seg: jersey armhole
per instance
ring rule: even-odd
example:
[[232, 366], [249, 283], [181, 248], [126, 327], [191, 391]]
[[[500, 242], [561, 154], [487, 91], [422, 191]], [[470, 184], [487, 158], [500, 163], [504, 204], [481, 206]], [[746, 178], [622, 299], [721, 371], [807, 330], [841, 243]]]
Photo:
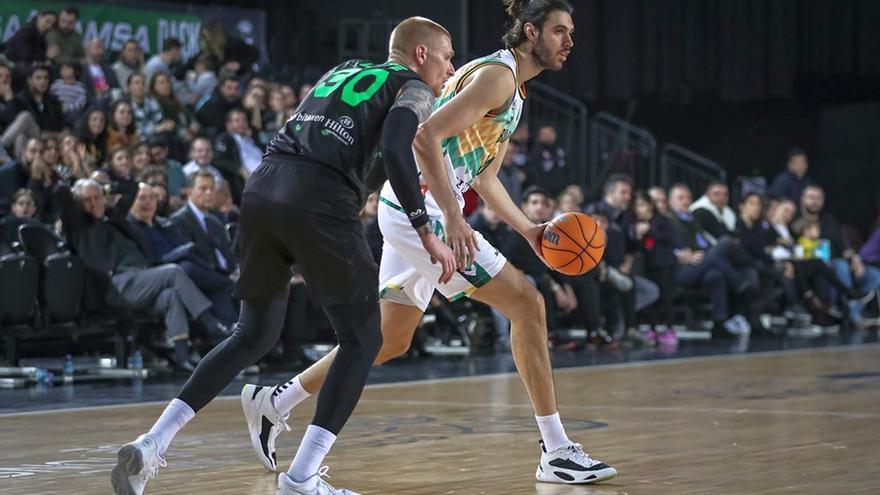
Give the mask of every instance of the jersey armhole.
[[[454, 91], [456, 95], [462, 88], [466, 80], [474, 74], [480, 68], [491, 65], [501, 66], [507, 68], [514, 77], [514, 82], [517, 83], [515, 71], [508, 64], [495, 60], [488, 60], [479, 63], [468, 69], [457, 82]], [[512, 104], [513, 95], [502, 106], [487, 113], [486, 116], [490, 117], [494, 117], [501, 114]], [[517, 89], [522, 94], [525, 89], [524, 85], [520, 85]]]

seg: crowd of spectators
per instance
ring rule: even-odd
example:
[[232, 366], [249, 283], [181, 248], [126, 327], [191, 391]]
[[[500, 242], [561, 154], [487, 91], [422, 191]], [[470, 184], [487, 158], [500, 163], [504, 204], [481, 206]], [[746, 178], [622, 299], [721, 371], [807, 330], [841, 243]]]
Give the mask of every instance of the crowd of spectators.
[[[228, 35], [218, 23], [204, 22], [200, 35], [202, 51], [185, 61], [179, 39], [166, 38], [159, 52], [146, 59], [140, 43], [129, 39], [112, 59], [101, 38], [84, 39], [76, 29], [79, 12], [73, 6], [58, 12], [42, 11], [7, 41], [0, 67], [0, 246], [14, 246], [19, 225], [40, 223], [57, 234], [82, 259], [87, 269], [86, 291], [101, 308], [139, 310], [161, 318], [165, 330], [160, 341], [176, 368], [188, 371], [199, 357], [195, 343], [213, 343], [226, 336], [239, 315], [231, 293], [237, 274], [235, 234], [243, 185], [260, 161], [265, 145], [294, 112], [298, 102], [310, 89], [267, 80], [252, 71], [254, 50]], [[607, 253], [597, 268], [583, 277], [568, 277], [549, 270], [489, 207], [477, 204], [471, 191], [467, 210], [471, 224], [536, 285], [545, 299], [551, 333], [563, 327], [585, 327], [588, 341], [607, 346], [623, 339], [672, 345], [678, 341], [673, 327], [681, 300], [708, 298], [714, 336], [738, 335], [763, 330], [759, 316], [767, 307], [805, 309], [819, 322], [846, 319], [861, 326], [868, 297], [880, 286], [880, 233], [875, 232], [858, 253], [835, 218], [824, 210], [824, 191], [808, 177], [806, 152], [792, 149], [787, 166], [764, 194], [749, 192], [732, 205], [727, 184], [713, 182], [703, 191], [693, 191], [685, 184], [637, 191], [630, 176], [609, 176], [597, 201], [588, 202], [582, 187], [574, 183], [572, 169], [553, 126], [546, 125], [531, 139], [525, 125], [512, 136], [498, 176], [531, 221], [546, 222], [561, 212], [580, 211], [591, 214], [607, 232]], [[367, 235], [379, 261], [382, 243], [375, 216], [376, 200], [372, 197], [363, 214]], [[308, 296], [294, 276], [290, 321], [306, 322]], [[491, 318], [502, 345], [509, 345], [505, 317], [495, 312]], [[444, 302], [437, 298], [431, 305], [440, 322], [457, 322]], [[284, 359], [298, 358], [296, 338], [285, 337]]]
[[[21, 224], [41, 224], [56, 234], [82, 260], [87, 270], [85, 292], [98, 303], [88, 305], [90, 309], [139, 311], [161, 320], [165, 332], [149, 346], [165, 349], [169, 362], [182, 371], [191, 370], [201, 351], [226, 336], [239, 316], [232, 292], [238, 269], [234, 239], [238, 217], [237, 206], [246, 179], [259, 163], [265, 146], [296, 108], [299, 92], [287, 85], [267, 81], [252, 72], [255, 50], [227, 34], [218, 23], [204, 22], [200, 35], [202, 51], [185, 61], [179, 39], [165, 38], [160, 52], [146, 59], [141, 45], [134, 39], [126, 41], [113, 59], [100, 38], [84, 39], [76, 29], [80, 14], [74, 6], [58, 12], [42, 11], [8, 40], [0, 60], [0, 239], [4, 253], [15, 249]], [[297, 350], [292, 343], [286, 355]]]

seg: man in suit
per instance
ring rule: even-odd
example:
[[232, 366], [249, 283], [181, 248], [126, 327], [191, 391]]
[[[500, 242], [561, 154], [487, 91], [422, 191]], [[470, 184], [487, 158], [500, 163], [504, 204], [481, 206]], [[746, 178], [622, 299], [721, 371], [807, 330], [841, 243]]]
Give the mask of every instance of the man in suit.
[[245, 180], [259, 165], [262, 159], [263, 151], [250, 136], [251, 130], [248, 124], [247, 115], [241, 108], [233, 108], [227, 113], [225, 127], [225, 131], [217, 137], [214, 146], [214, 166], [221, 171], [224, 177], [229, 183], [234, 202], [239, 205], [241, 201], [241, 192], [244, 186]]
[[189, 320], [197, 319], [208, 328], [216, 323], [208, 311], [212, 304], [198, 289], [180, 266], [168, 263], [155, 266], [148, 257], [149, 250], [132, 230], [125, 217], [126, 212], [106, 206], [103, 187], [94, 179], [79, 179], [71, 190], [62, 185], [54, 191], [62, 210], [61, 217], [65, 236], [87, 268], [93, 285], [88, 292], [99, 293], [108, 306], [149, 311], [164, 318], [166, 339], [174, 348], [177, 368], [182, 371], [193, 371], [189, 347]]
[[193, 242], [196, 246], [194, 254], [201, 260], [203, 269], [188, 271], [191, 277], [213, 302], [213, 313], [221, 322], [231, 324], [239, 319], [232, 298], [233, 281], [231, 277], [237, 270], [233, 249], [225, 228], [215, 216], [211, 214], [214, 204], [214, 196], [216, 188], [215, 178], [211, 172], [206, 170], [199, 170], [191, 178], [193, 185], [188, 203], [171, 216], [170, 220], [187, 242]]

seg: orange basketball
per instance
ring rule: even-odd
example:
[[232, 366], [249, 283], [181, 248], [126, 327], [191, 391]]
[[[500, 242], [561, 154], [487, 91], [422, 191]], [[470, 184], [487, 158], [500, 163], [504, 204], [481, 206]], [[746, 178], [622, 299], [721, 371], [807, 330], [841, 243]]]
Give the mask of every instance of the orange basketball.
[[542, 251], [545, 261], [557, 271], [566, 275], [574, 276], [583, 275], [596, 266], [601, 260], [605, 250], [606, 240], [605, 232], [591, 216], [577, 212], [571, 212], [558, 215], [547, 227], [542, 238]]

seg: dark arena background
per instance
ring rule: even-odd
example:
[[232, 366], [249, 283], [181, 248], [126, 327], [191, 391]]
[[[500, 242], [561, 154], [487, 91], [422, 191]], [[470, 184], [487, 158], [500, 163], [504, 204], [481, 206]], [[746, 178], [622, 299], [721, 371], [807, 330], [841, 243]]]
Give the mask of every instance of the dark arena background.
[[[518, 127], [511, 134], [497, 174], [516, 207], [535, 225], [574, 211], [590, 215], [608, 236], [601, 264], [581, 276], [565, 276], [543, 265], [528, 243], [471, 189], [464, 193], [464, 216], [538, 296], [529, 322], [547, 320], [530, 355], [549, 353], [564, 435], [619, 472], [616, 478], [594, 484], [545, 483], [533, 476], [543, 437], [523, 381], [537, 379], [524, 370], [515, 305], [494, 309], [480, 302], [480, 284], [449, 300], [436, 290], [406, 352], [371, 370], [362, 398], [327, 458], [333, 484], [366, 494], [880, 494], [880, 344], [880, 2], [873, 0], [574, 0], [572, 47], [561, 71], [545, 71], [529, 82]], [[454, 69], [500, 49], [511, 21], [500, 0], [304, 0], [82, 1], [2, 0], [0, 12], [0, 495], [108, 494], [121, 446], [148, 430], [210, 351], [236, 335], [241, 307], [233, 292], [241, 273], [243, 191], [270, 144], [327, 72], [346, 60], [387, 61], [391, 30], [409, 16], [424, 16], [444, 26], [452, 39]], [[288, 389], [289, 381], [334, 349], [338, 336], [304, 276], [334, 268], [293, 266], [280, 338], [264, 357], [249, 365], [178, 434], [143, 494], [273, 494], [280, 482], [254, 455], [239, 397], [246, 383]], [[293, 460], [318, 401], [305, 399], [278, 430], [278, 474]], [[390, 202], [366, 189], [357, 235], [362, 231], [377, 265], [388, 247], [378, 221]], [[148, 272], [164, 281], [134, 290], [133, 276]]]

